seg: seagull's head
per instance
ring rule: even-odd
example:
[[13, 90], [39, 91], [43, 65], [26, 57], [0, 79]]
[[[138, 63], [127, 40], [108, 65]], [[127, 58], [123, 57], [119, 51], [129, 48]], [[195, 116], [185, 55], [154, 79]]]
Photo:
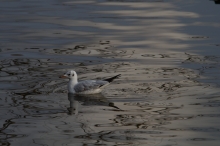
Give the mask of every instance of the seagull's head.
[[77, 78], [77, 75], [75, 71], [74, 70], [70, 70], [68, 71], [63, 75], [59, 77], [61, 78], [65, 78], [72, 79]]

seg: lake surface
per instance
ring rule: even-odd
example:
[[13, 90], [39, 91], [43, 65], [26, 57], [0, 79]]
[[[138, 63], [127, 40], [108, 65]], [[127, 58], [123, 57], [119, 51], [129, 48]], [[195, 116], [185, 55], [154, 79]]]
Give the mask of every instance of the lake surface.
[[[208, 0], [192, 0], [188, 1], [180, 0], [89, 0], [82, 1], [78, 0], [73, 1], [67, 0], [12, 0], [8, 1], [2, 0], [0, 6], [0, 104], [0, 145], [23, 146], [51, 145], [58, 146], [64, 145], [73, 146], [111, 145], [150, 146], [219, 146], [220, 140], [220, 58], [220, 5]], [[73, 69], [78, 72], [79, 80], [92, 79], [103, 79], [119, 74], [123, 75], [107, 87], [101, 94], [90, 96], [75, 96], [67, 93], [67, 80], [58, 78], [69, 69]]]

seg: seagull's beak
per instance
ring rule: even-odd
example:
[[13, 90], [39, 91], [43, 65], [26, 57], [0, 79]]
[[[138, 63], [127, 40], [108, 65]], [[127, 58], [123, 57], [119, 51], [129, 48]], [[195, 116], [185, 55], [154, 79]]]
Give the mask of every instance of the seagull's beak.
[[58, 78], [69, 78], [64, 75], [62, 75]]

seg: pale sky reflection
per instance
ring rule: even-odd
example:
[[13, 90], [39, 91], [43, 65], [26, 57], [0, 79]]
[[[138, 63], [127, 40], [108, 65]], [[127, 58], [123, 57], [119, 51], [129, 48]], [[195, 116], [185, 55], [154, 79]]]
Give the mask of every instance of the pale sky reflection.
[[[109, 40], [116, 46], [121, 46], [125, 45], [127, 50], [129, 45], [145, 45], [150, 48], [157, 49], [176, 49], [188, 47], [190, 45], [179, 41], [183, 41], [188, 40], [191, 38], [189, 34], [183, 33], [179, 31], [180, 28], [188, 25], [181, 22], [176, 18], [184, 17], [185, 18], [197, 18], [200, 16], [198, 14], [191, 12], [187, 12], [176, 10], [174, 5], [167, 3], [156, 3], [136, 2], [138, 3], [112, 2], [113, 3], [107, 2], [109, 3], [98, 3], [97, 5], [108, 7], [117, 7], [121, 10], [97, 10], [92, 12], [92, 15], [97, 18], [89, 22], [87, 22], [80, 20], [74, 21], [74, 23], [68, 23], [68, 25], [77, 26], [81, 26], [94, 27], [103, 31], [99, 32], [95, 32], [97, 37], [102, 39]], [[102, 18], [102, 21], [106, 18], [112, 20], [107, 22], [100, 22], [98, 17]], [[72, 45], [66, 45], [69, 47]]]
[[[64, 5], [57, 5], [58, 9], [51, 9], [38, 11], [38, 7], [34, 7], [30, 11], [36, 11], [36, 13], [28, 13], [24, 16], [16, 12], [20, 9], [14, 9], [13, 18], [16, 18], [14, 23], [9, 23], [9, 25], [4, 27], [5, 30], [13, 28], [13, 32], [19, 35], [19, 38], [14, 38], [14, 35], [7, 35], [4, 31], [3, 33], [5, 40], [15, 39], [12, 45], [8, 40], [8, 43], [3, 43], [8, 47], [12, 46], [21, 47], [28, 47], [32, 46], [37, 47], [51, 46], [44, 42], [55, 42], [57, 47], [64, 48], [68, 47], [72, 48], [79, 43], [84, 43], [86, 44], [91, 43], [95, 44], [101, 40], [107, 40], [117, 48], [118, 47], [128, 49], [129, 45], [144, 45], [144, 48], [158, 49], [178, 49], [189, 47], [191, 44], [184, 42], [191, 39], [190, 34], [179, 31], [188, 24], [181, 22], [181, 18], [192, 19], [199, 18], [198, 14], [191, 12], [180, 11], [176, 6], [167, 2], [107, 2], [85, 1], [67, 1], [61, 3]], [[30, 10], [29, 8], [23, 8], [23, 12]], [[8, 21], [13, 21], [8, 17], [3, 17]], [[11, 16], [11, 14], [7, 14], [7, 15]], [[131, 46], [132, 49], [135, 46]], [[141, 49], [140, 47], [136, 49]]]

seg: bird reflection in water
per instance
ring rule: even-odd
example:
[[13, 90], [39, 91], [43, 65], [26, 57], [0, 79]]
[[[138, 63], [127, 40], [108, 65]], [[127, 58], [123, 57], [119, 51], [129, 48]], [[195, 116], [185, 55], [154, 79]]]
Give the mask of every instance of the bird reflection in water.
[[89, 106], [95, 106], [93, 105], [99, 106], [97, 105], [102, 106], [107, 106], [112, 107], [116, 109], [121, 110], [121, 109], [114, 105], [114, 103], [107, 100], [101, 93], [88, 95], [89, 94], [85, 95], [79, 95], [71, 93], [68, 93], [68, 99], [70, 103], [70, 107], [67, 108], [68, 111], [70, 115], [74, 114], [77, 115], [79, 111], [79, 107], [80, 105]]

